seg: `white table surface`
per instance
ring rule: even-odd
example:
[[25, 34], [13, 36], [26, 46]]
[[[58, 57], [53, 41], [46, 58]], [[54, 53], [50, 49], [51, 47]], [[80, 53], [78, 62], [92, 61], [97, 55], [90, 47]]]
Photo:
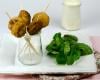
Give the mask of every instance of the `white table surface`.
[[[30, 12], [33, 17], [33, 15], [34, 13], [39, 11], [43, 10], [48, 3], [50, 1], [51, 3], [51, 4], [48, 9], [47, 12], [49, 15], [51, 20], [50, 25], [53, 26], [57, 27], [61, 27], [61, 23], [60, 25], [61, 21], [62, 11], [63, 4], [62, 6], [63, 0], [10, 0], [11, 1], [4, 0], [0, 0], [0, 34], [5, 33], [9, 32], [8, 31], [7, 25], [9, 20], [5, 13], [6, 12], [7, 12], [12, 16], [18, 15], [17, 14], [20, 9], [22, 9], [22, 7]], [[100, 8], [99, 10], [100, 6], [100, 0], [81, 0], [81, 29], [78, 31], [75, 32], [80, 32], [85, 34], [94, 35], [100, 35]]]

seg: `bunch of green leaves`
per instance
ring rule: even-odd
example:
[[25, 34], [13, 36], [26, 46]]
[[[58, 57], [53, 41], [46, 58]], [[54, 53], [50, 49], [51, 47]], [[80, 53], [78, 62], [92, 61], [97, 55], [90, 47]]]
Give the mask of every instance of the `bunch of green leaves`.
[[48, 51], [47, 55], [53, 58], [55, 58], [57, 63], [60, 64], [66, 64], [71, 65], [76, 61], [79, 59], [80, 59], [81, 56], [83, 56], [87, 55], [92, 54], [92, 49], [88, 45], [84, 43], [80, 43], [78, 42], [78, 38], [76, 36], [67, 34], [68, 35], [64, 35], [62, 38], [61, 33], [56, 33], [54, 36], [52, 41], [47, 45], [46, 50]]

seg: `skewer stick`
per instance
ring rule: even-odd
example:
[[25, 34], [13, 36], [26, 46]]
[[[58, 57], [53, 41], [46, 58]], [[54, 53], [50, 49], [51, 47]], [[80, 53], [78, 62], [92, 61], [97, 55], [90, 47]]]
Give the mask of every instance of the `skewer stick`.
[[43, 11], [46, 12], [49, 7], [51, 3], [51, 0], [50, 0], [46, 7], [45, 7]]
[[[11, 21], [11, 17], [7, 11], [6, 14]], [[15, 23], [14, 19], [13, 21], [12, 19], [13, 23]]]
[[27, 43], [26, 44], [28, 43], [31, 48], [37, 53], [35, 54], [38, 54], [37, 50], [35, 48], [31, 43], [31, 41], [30, 43], [31, 37], [27, 30], [27, 25], [26, 27], [26, 32], [25, 39]]
[[7, 11], [6, 14], [7, 15], [10, 20], [11, 18], [11, 17]]

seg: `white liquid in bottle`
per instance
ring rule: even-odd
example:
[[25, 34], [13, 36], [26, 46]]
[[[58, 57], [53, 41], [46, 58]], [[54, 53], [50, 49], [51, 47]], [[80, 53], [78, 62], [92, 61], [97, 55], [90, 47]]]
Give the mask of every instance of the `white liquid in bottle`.
[[65, 0], [64, 2], [63, 11], [62, 24], [63, 27], [68, 30], [78, 30], [80, 27], [80, 0]]

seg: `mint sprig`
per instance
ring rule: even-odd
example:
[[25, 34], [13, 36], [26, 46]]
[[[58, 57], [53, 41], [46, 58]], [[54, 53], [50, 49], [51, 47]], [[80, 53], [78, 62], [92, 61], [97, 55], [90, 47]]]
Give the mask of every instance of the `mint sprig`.
[[93, 51], [92, 51], [91, 47], [84, 43], [80, 43], [78, 42], [78, 38], [76, 36], [67, 34], [68, 35], [64, 35], [62, 38], [61, 33], [57, 33], [53, 36], [53, 40], [50, 42], [51, 43], [47, 45], [46, 49], [48, 52], [48, 56], [49, 56], [56, 59], [57, 64], [65, 65], [63, 64], [71, 65], [75, 63], [75, 61], [79, 60], [81, 56], [83, 56], [87, 55], [92, 54]]

